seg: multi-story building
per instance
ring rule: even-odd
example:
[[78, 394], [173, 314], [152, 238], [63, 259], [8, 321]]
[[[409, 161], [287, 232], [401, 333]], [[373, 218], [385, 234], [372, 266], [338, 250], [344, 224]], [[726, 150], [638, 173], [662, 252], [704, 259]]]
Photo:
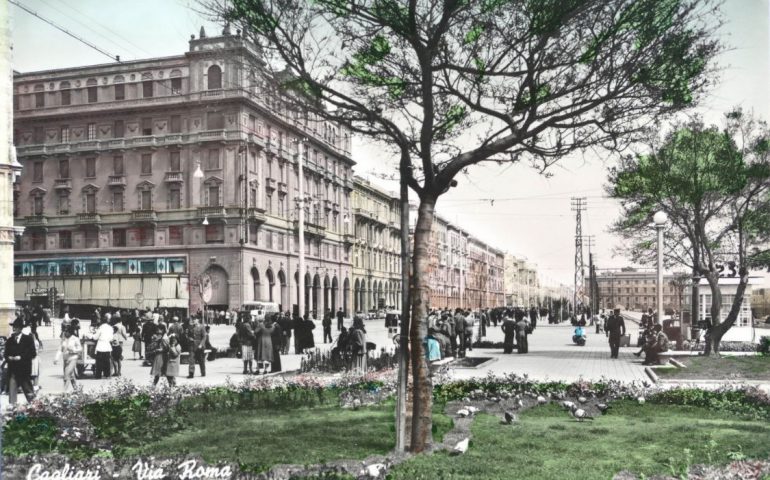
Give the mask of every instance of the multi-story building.
[[509, 254], [505, 254], [505, 301], [507, 306], [517, 306], [522, 307], [538, 305], [542, 296], [540, 289], [540, 284], [536, 265], [531, 264], [525, 259]]
[[352, 251], [353, 297], [353, 310], [357, 312], [388, 308], [401, 309], [401, 278], [400, 209], [399, 198], [385, 191], [362, 178], [355, 176], [353, 182], [353, 190], [351, 198], [354, 226], [354, 235]]
[[[71, 305], [107, 305], [123, 307], [237, 308], [247, 300], [277, 301], [286, 310], [299, 302], [299, 275], [305, 275], [307, 309], [351, 308], [350, 240], [344, 227], [351, 221], [350, 198], [353, 182], [349, 131], [291, 106], [260, 67], [260, 55], [245, 39], [226, 30], [222, 36], [191, 38], [188, 52], [177, 56], [14, 75], [14, 124], [18, 158], [25, 169], [14, 188], [16, 225], [27, 228], [17, 243], [15, 266], [16, 301], [28, 301], [33, 295], [47, 294]], [[306, 210], [305, 242], [306, 270], [298, 272], [298, 205]], [[300, 174], [304, 182], [305, 199], [298, 198]], [[300, 154], [304, 160], [304, 171], [299, 171]]]
[[[646, 311], [650, 308], [656, 310], [657, 296], [657, 273], [653, 270], [640, 271], [632, 268], [624, 268], [619, 271], [606, 271], [596, 276], [600, 309], [610, 309], [619, 305], [628, 310], [641, 311]], [[689, 280], [684, 281], [681, 279], [690, 277], [681, 274], [664, 275], [663, 298], [663, 305], [665, 310], [689, 311], [691, 302]], [[590, 285], [588, 278], [586, 278], [586, 285]]]
[[468, 247], [468, 267], [465, 274], [466, 284], [464, 299], [464, 306], [471, 308], [490, 308], [504, 305], [504, 256], [503, 252], [485, 243], [474, 237], [470, 236], [467, 243]]

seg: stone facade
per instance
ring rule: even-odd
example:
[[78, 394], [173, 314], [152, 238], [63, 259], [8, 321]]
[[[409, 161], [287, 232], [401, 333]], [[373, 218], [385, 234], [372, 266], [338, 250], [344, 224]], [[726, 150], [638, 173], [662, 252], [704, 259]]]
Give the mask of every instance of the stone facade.
[[537, 267], [523, 259], [507, 253], [504, 261], [506, 306], [515, 306], [526, 307], [539, 305], [540, 301], [543, 297], [538, 276]]
[[[619, 271], [613, 271], [603, 272], [596, 276], [599, 295], [599, 308], [610, 309], [617, 305], [629, 310], [646, 311], [650, 308], [656, 311], [657, 293], [657, 276], [655, 270], [641, 271], [631, 268], [625, 268]], [[689, 282], [682, 290], [677, 286], [675, 280], [681, 275], [664, 275], [663, 282], [663, 309], [681, 311], [690, 311], [691, 289]], [[586, 284], [591, 285], [586, 278]]]
[[[195, 312], [204, 304], [217, 308], [237, 308], [245, 301], [260, 300], [277, 302], [285, 310], [298, 303], [298, 180], [298, 154], [304, 155], [305, 229], [305, 295], [309, 311], [342, 306], [350, 313], [352, 280], [350, 248], [344, 229], [351, 217], [350, 196], [353, 186], [350, 134], [346, 129], [290, 107], [260, 68], [260, 58], [252, 45], [239, 36], [224, 32], [222, 36], [191, 39], [189, 51], [179, 56], [14, 75], [15, 134], [18, 156], [25, 170], [14, 188], [15, 223], [27, 229], [16, 245], [16, 301], [30, 300], [30, 296], [53, 286], [66, 303], [129, 306], [187, 306]], [[83, 292], [72, 281], [91, 279], [91, 293]], [[162, 296], [150, 279], [161, 276]], [[105, 300], [92, 292], [110, 290]]]
[[373, 309], [401, 309], [400, 216], [399, 198], [393, 194], [386, 192], [360, 177], [354, 177], [352, 197], [354, 242], [352, 252], [353, 280], [353, 307], [356, 312], [360, 311], [367, 312]]

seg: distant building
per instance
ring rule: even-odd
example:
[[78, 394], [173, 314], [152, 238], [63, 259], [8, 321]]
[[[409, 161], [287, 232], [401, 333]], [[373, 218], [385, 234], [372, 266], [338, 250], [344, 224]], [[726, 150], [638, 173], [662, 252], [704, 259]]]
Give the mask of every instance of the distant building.
[[[657, 306], [657, 273], [651, 269], [642, 271], [631, 268], [625, 268], [619, 271], [605, 271], [596, 276], [600, 309], [611, 309], [621, 305], [624, 309], [636, 311], [646, 311], [650, 308], [655, 310]], [[690, 281], [686, 280], [684, 284], [679, 280], [683, 274], [664, 275], [663, 296], [663, 305], [665, 310], [690, 311], [691, 295]], [[585, 285], [591, 285], [587, 276]]]
[[511, 254], [505, 254], [505, 304], [509, 306], [517, 306], [526, 307], [539, 305], [542, 297], [541, 292], [537, 269], [535, 265], [530, 263], [525, 259], [517, 257]]
[[[75, 308], [102, 305], [125, 308], [189, 307], [193, 312], [205, 306], [218, 309], [235, 308], [252, 299], [277, 302], [286, 311], [299, 302], [299, 275], [305, 275], [307, 310], [343, 307], [351, 311], [350, 212], [350, 194], [353, 188], [349, 130], [302, 111], [291, 110], [272, 81], [257, 70], [261, 56], [247, 40], [226, 30], [222, 36], [192, 38], [187, 52], [177, 56], [18, 74], [14, 76], [14, 127], [18, 158], [25, 168], [14, 188], [14, 222], [26, 230], [15, 246], [15, 299], [23, 302], [35, 298], [57, 298]], [[298, 273], [298, 155], [304, 155], [305, 233], [306, 270]]]

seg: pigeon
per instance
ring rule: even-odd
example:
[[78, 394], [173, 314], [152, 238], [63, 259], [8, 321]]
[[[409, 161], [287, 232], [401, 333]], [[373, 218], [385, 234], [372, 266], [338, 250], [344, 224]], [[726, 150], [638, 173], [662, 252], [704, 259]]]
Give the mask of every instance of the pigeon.
[[359, 398], [355, 398], [352, 402], [352, 406], [354, 410], [358, 410], [361, 406], [362, 403], [360, 399]]
[[569, 401], [564, 401], [561, 403], [562, 407], [566, 410], [571, 410], [575, 405], [573, 402]]
[[473, 406], [464, 406], [463, 408], [468, 411], [469, 411], [472, 416], [480, 410], [477, 407]]
[[579, 396], [581, 397], [578, 397], [578, 402], [582, 404], [585, 404], [587, 402], [587, 398], [583, 396]]
[[366, 467], [362, 472], [362, 476], [366, 476], [372, 478], [378, 478], [385, 469], [386, 467], [384, 464], [378, 463], [376, 464], [372, 464]]
[[589, 416], [585, 410], [579, 408], [574, 404], [570, 411], [570, 413], [578, 422], [582, 422], [584, 420], [593, 420], [593, 417]]
[[505, 411], [504, 413], [505, 423], [507, 424], [511, 424], [517, 421], [517, 415], [514, 413], [509, 411]]
[[637, 399], [638, 404], [643, 405], [645, 402], [645, 398], [643, 396], [639, 396]]
[[464, 408], [457, 411], [457, 415], [464, 418], [465, 417], [467, 417], [471, 415], [471, 412]]
[[493, 402], [499, 402], [502, 400], [498, 397], [490, 397], [490, 399], [489, 400]]
[[469, 446], [469, 438], [465, 438], [456, 444], [452, 451], [452, 453], [456, 455], [463, 454], [466, 452]]
[[596, 405], [599, 411], [603, 414], [604, 414], [611, 408], [609, 405], [602, 403], [600, 403]]
[[524, 405], [522, 399], [520, 398], [516, 398], [518, 399], [515, 399], [513, 407], [514, 409], [518, 409], [523, 408]]
[[537, 402], [539, 405], [543, 405], [549, 402], [547, 400], [546, 398], [542, 396], [538, 396], [537, 398]]

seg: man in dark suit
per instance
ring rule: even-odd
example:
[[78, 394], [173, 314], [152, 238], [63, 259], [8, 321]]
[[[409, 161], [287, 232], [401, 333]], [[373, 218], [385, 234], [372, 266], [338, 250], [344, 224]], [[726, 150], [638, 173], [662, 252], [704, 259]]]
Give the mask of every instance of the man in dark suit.
[[337, 327], [338, 331], [342, 331], [344, 322], [344, 313], [342, 309], [343, 308], [339, 308], [336, 315], [337, 317]]
[[9, 400], [10, 404], [15, 404], [17, 400], [17, 390], [20, 385], [28, 402], [31, 402], [36, 398], [31, 380], [32, 363], [32, 359], [36, 357], [36, 350], [34, 342], [31, 336], [22, 334], [22, 330], [24, 326], [24, 320], [18, 316], [12, 324], [13, 332], [6, 345], [5, 356], [7, 363], [7, 367]]
[[607, 321], [605, 328], [607, 337], [608, 335], [611, 352], [611, 358], [618, 358], [621, 336], [626, 334], [626, 330], [624, 320], [620, 313], [620, 308], [615, 308], [614, 312]]

